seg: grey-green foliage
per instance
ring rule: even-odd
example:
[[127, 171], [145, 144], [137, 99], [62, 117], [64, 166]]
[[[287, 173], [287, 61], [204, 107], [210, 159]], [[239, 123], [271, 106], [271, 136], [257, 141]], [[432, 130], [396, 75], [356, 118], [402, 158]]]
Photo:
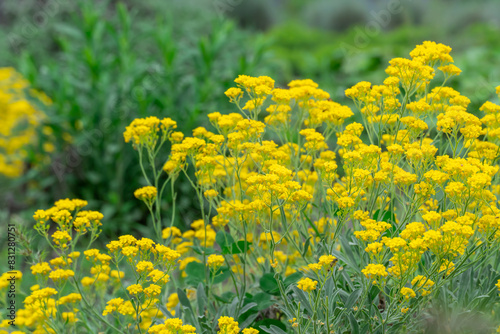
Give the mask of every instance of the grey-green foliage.
[[[436, 285], [431, 294], [424, 297], [417, 291], [417, 296], [404, 304], [398, 289], [386, 287], [383, 293], [378, 287], [370, 284], [359, 271], [370, 261], [363, 250], [364, 246], [353, 236], [341, 236], [343, 255], [339, 252], [333, 252], [339, 261], [332, 269], [331, 273], [318, 295], [314, 293], [309, 295], [294, 285], [282, 290], [283, 310], [290, 319], [296, 317], [302, 324], [304, 332], [326, 333], [333, 329], [337, 333], [468, 333], [492, 333], [498, 326], [498, 289], [495, 285], [500, 277], [499, 267], [500, 258], [495, 254], [475, 263], [466, 259], [444, 280], [445, 271], [438, 273], [434, 278]], [[430, 255], [423, 258], [423, 261], [435, 261]], [[400, 311], [402, 306], [410, 308], [406, 314]], [[296, 309], [301, 314], [302, 318], [297, 317]], [[265, 332], [274, 333], [271, 329]]]

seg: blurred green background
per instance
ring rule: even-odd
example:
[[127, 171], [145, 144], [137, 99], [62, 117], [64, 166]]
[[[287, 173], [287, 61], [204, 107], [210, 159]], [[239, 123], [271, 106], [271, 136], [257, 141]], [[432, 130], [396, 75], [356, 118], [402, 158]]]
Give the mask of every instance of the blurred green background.
[[[0, 0], [0, 67], [12, 66], [24, 75], [35, 89], [45, 92], [54, 103], [43, 111], [49, 116], [45, 122], [52, 130], [56, 147], [47, 164], [36, 167], [30, 159], [39, 151], [39, 145], [30, 146], [23, 177], [13, 179], [0, 176], [0, 215], [28, 220], [34, 210], [50, 206], [56, 199], [69, 197], [89, 200], [92, 209], [101, 210], [105, 216], [104, 232], [108, 237], [120, 233], [140, 232], [146, 225], [147, 210], [133, 196], [133, 191], [143, 185], [137, 158], [131, 146], [123, 142], [123, 131], [133, 118], [147, 116], [170, 117], [178, 122], [180, 131], [189, 136], [196, 126], [207, 125], [206, 115], [212, 111], [233, 112], [223, 93], [239, 74], [271, 76], [281, 88], [293, 79], [312, 78], [338, 102], [349, 104], [343, 93], [345, 89], [362, 80], [382, 82], [388, 61], [394, 57], [407, 57], [410, 50], [423, 41], [430, 40], [450, 45], [455, 62], [464, 72], [450, 84], [472, 101], [469, 111], [475, 112], [482, 103], [494, 96], [494, 87], [500, 85], [500, 2], [494, 0], [456, 1], [362, 0], [358, 1], [296, 0], [218, 0], [202, 1], [146, 0], [140, 1]], [[178, 222], [189, 224], [199, 217], [189, 184], [181, 179], [178, 183]], [[70, 142], [64, 139], [65, 132], [72, 137]], [[165, 200], [165, 211], [171, 205]]]

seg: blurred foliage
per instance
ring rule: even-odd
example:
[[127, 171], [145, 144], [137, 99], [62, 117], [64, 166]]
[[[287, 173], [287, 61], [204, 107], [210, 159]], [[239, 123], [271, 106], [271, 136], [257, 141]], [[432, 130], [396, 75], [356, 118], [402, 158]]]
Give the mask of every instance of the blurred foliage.
[[[38, 2], [31, 1], [33, 6], [15, 6], [18, 1], [6, 1], [4, 7], [9, 15], [8, 27], [2, 30], [0, 41], [3, 45], [0, 62], [15, 67], [31, 82], [33, 87], [46, 93], [55, 103], [46, 112], [49, 116], [47, 124], [59, 138], [50, 168], [42, 171], [31, 169], [1, 196], [17, 204], [17, 209], [37, 207], [58, 198], [73, 197], [89, 199], [97, 207], [102, 207], [108, 223], [104, 228], [109, 232], [129, 232], [133, 224], [145, 217], [133, 196], [133, 191], [142, 185], [137, 184], [139, 169], [129, 145], [124, 145], [123, 131], [133, 118], [151, 115], [170, 117], [178, 122], [180, 131], [187, 132], [199, 125], [199, 116], [228, 105], [223, 92], [232, 82], [237, 73], [253, 73], [260, 63], [263, 55], [264, 45], [251, 35], [240, 30], [216, 11], [187, 5], [187, 3], [147, 1], [138, 6], [130, 6], [103, 1], [56, 2], [46, 2], [46, 7]], [[179, 209], [183, 218], [190, 223], [195, 218], [190, 187], [180, 181]], [[73, 137], [73, 142], [69, 147], [61, 137], [65, 131]], [[44, 22], [38, 13], [46, 13]], [[261, 66], [258, 71], [266, 72]]]
[[226, 14], [237, 19], [242, 26], [265, 30], [284, 24], [291, 20], [300, 22], [306, 26], [327, 31], [344, 32], [355, 26], [365, 26], [374, 21], [382, 22], [384, 15], [389, 14], [387, 22], [383, 22], [383, 29], [387, 31], [406, 25], [432, 27], [433, 31], [447, 35], [460, 33], [465, 28], [472, 24], [489, 22], [498, 25], [500, 21], [498, 14], [500, 7], [500, 3], [496, 0], [479, 0], [475, 1], [461, 0], [422, 0], [418, 1], [408, 0], [360, 0], [356, 1], [324, 0], [294, 0], [278, 1], [256, 0], [251, 1], [233, 0], [234, 8], [227, 9]]

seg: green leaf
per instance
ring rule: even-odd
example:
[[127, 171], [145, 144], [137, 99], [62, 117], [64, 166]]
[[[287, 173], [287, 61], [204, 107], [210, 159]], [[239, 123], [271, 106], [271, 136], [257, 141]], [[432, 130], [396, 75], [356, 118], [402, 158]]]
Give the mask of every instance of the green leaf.
[[305, 240], [304, 247], [302, 252], [302, 256], [305, 257], [307, 253], [308, 249], [310, 245], [311, 236], [309, 236], [306, 241]]
[[210, 255], [215, 253], [215, 250], [212, 248], [208, 248], [197, 246], [190, 246], [191, 249], [193, 249], [193, 251], [200, 255], [207, 254], [205, 255]]
[[178, 288], [177, 291], [178, 296], [180, 304], [185, 307], [188, 311], [187, 314], [191, 319], [191, 321], [195, 322], [195, 315], [193, 309], [189, 300], [187, 297], [186, 293], [182, 289]]
[[308, 298], [304, 291], [300, 290], [298, 287], [294, 286], [292, 286], [292, 288], [294, 292], [297, 297], [298, 301], [300, 301], [301, 305], [306, 309], [309, 314], [310, 315], [314, 314]]
[[279, 289], [278, 284], [275, 278], [274, 279], [274, 274], [270, 273], [266, 273], [260, 278], [259, 283], [262, 290], [270, 294], [275, 295], [279, 295]]
[[346, 237], [341, 237], [340, 240], [342, 245], [342, 249], [344, 252], [348, 257], [350, 259], [351, 265], [356, 266], [359, 270], [357, 262], [359, 258], [359, 257], [354, 255], [353, 250], [357, 245], [356, 243], [351, 242], [350, 243]]
[[244, 240], [240, 240], [240, 241], [232, 243], [230, 247], [224, 247], [222, 250], [222, 254], [238, 254], [243, 253], [248, 251], [250, 243]]
[[203, 331], [201, 332], [205, 333], [209, 333], [211, 332], [211, 328], [210, 325], [209, 320], [206, 316], [205, 314], [202, 314], [204, 315], [198, 316], [198, 321]]
[[215, 299], [216, 299], [221, 302], [225, 304], [229, 304], [231, 300], [235, 297], [235, 294], [232, 292], [227, 292], [219, 296], [214, 294]]
[[304, 217], [305, 217], [308, 223], [315, 232], [316, 236], [317, 237], [321, 237], [321, 233], [320, 235], [319, 231], [316, 226], [304, 212], [306, 210], [303, 210]]
[[466, 296], [468, 288], [469, 288], [471, 275], [471, 268], [470, 268], [463, 273], [462, 272], [461, 279], [459, 284], [458, 295], [461, 300], [462, 300], [464, 305], [468, 303], [468, 299]]
[[185, 271], [187, 275], [187, 282], [192, 285], [196, 286], [205, 280], [205, 268], [204, 264], [197, 262], [194, 261], [187, 264]]
[[236, 314], [236, 310], [239, 303], [239, 299], [236, 295], [228, 306], [228, 311], [227, 309], [228, 316], [235, 318], [237, 318]]
[[255, 302], [257, 305], [257, 311], [261, 311], [268, 308], [269, 307], [274, 303], [271, 299], [271, 297], [268, 293], [261, 292], [256, 294], [252, 297], [245, 301], [250, 302]]
[[358, 266], [354, 264], [351, 260], [338, 251], [334, 250], [332, 250], [332, 255], [333, 255], [338, 259], [343, 262], [347, 265], [349, 269], [353, 269], [359, 273], [360, 275], [361, 273], [361, 271]]
[[282, 330], [286, 330], [286, 326], [280, 321], [276, 319], [271, 319], [267, 318], [259, 321], [254, 324], [254, 328], [259, 328], [268, 333], [275, 333], [270, 331], [270, 328], [264, 327], [267, 326], [269, 327], [274, 326], [279, 328]]
[[303, 277], [303, 274], [299, 272], [295, 272], [284, 279], [283, 284], [285, 285], [286, 289], [289, 285], [294, 284]]
[[351, 330], [352, 328], [351, 334], [359, 334], [359, 325], [352, 312], [349, 312], [348, 318], [351, 325]]
[[[216, 284], [220, 283], [224, 281], [230, 277], [230, 271], [228, 267], [222, 267], [224, 268], [220, 268], [216, 273], [216, 275], [213, 279], [213, 283]], [[214, 273], [210, 272], [210, 276], [212, 279], [213, 274]]]
[[248, 316], [245, 320], [241, 321], [240, 319], [239, 323], [239, 327], [243, 329], [246, 328], [252, 324], [259, 315], [258, 311], [257, 313], [252, 314]]
[[70, 38], [74, 40], [82, 40], [83, 36], [80, 30], [71, 25], [63, 23], [55, 23], [54, 26], [54, 30], [56, 30], [59, 35], [65, 35]]
[[345, 304], [345, 308], [348, 310], [349, 310], [354, 306], [356, 302], [359, 298], [360, 297], [362, 292], [362, 288], [359, 288], [351, 293], [348, 298]]
[[123, 3], [119, 3], [117, 6], [119, 16], [122, 26], [126, 29], [128, 29], [130, 26], [130, 16], [126, 7]]
[[376, 286], [374, 284], [374, 287], [373, 285], [368, 293], [368, 301], [369, 303], [373, 303], [373, 302], [378, 295], [380, 291], [380, 289]]
[[234, 242], [234, 240], [232, 236], [228, 233], [224, 231], [218, 231], [216, 235], [216, 241], [219, 246], [220, 246], [221, 250], [229, 245], [233, 244]]
[[258, 303], [253, 302], [248, 304], [247, 304], [239, 311], [239, 315], [241, 315], [245, 313], [251, 309], [259, 305], [256, 304]]
[[172, 318], [174, 317], [166, 307], [160, 303], [159, 302], [156, 306], [158, 307], [163, 314], [164, 315], [168, 318]]
[[373, 216], [375, 220], [379, 221], [383, 221], [391, 224], [395, 223], [396, 219], [395, 218], [395, 214], [390, 211], [380, 210], [380, 209], [376, 211]]
[[178, 296], [180, 304], [185, 307], [186, 307], [191, 310], [192, 310], [192, 307], [190, 302], [186, 294], [183, 289], [178, 288], [177, 291]]
[[269, 329], [269, 333], [276, 334], [286, 334], [286, 332], [285, 332], [280, 328], [274, 325], [271, 325]]
[[204, 287], [203, 283], [200, 282], [198, 286], [196, 296], [197, 296], [198, 310], [198, 314], [204, 314], [205, 312], [205, 306], [207, 302], [207, 298]]

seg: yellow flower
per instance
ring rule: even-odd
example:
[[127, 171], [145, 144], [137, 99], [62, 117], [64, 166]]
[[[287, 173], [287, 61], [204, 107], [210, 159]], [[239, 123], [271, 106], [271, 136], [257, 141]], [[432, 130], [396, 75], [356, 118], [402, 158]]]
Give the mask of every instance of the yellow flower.
[[123, 304], [124, 302], [125, 301], [121, 298], [114, 298], [107, 302], [107, 304], [104, 311], [103, 311], [102, 315], [105, 316], [117, 310], [119, 306]]
[[217, 197], [219, 194], [219, 192], [213, 189], [210, 189], [206, 191], [205, 190], [204, 195], [207, 199], [211, 199]]
[[72, 277], [76, 274], [71, 270], [67, 269], [67, 270], [62, 269], [58, 269], [51, 272], [50, 271], [49, 278], [50, 278], [55, 281], [65, 280], [69, 278], [70, 277]]
[[167, 239], [171, 237], [175, 238], [177, 237], [181, 237], [182, 235], [182, 233], [178, 227], [172, 226], [173, 227], [168, 227], [162, 230], [162, 237], [163, 239]]
[[243, 92], [240, 88], [230, 87], [224, 94], [228, 97], [229, 97], [231, 102], [236, 102], [243, 96]]
[[220, 255], [213, 254], [208, 257], [207, 262], [208, 266], [212, 268], [214, 270], [216, 270], [221, 267], [224, 263], [224, 257]]
[[322, 269], [322, 265], [318, 263], [310, 263], [312, 264], [308, 264], [308, 268], [314, 271], [320, 271]]
[[362, 272], [366, 277], [370, 279], [375, 278], [380, 276], [385, 278], [388, 274], [384, 265], [380, 264], [368, 264], [362, 271]]
[[320, 256], [319, 260], [319, 264], [325, 267], [331, 265], [336, 262], [336, 257], [332, 255], [322, 255], [324, 256]]
[[25, 304], [31, 304], [38, 300], [42, 300], [50, 297], [57, 294], [58, 293], [56, 289], [50, 288], [44, 288], [42, 289], [36, 290], [32, 292], [30, 296], [26, 297], [24, 301]]
[[135, 148], [144, 146], [154, 147], [159, 139], [158, 131], [161, 131], [161, 136], [164, 140], [177, 126], [176, 122], [168, 118], [161, 120], [156, 117], [152, 116], [151, 117], [134, 119], [128, 127], [127, 125], [124, 135], [125, 142], [132, 142]]
[[170, 312], [172, 312], [174, 308], [178, 305], [179, 301], [178, 295], [177, 293], [173, 293], [168, 297], [167, 308]]
[[133, 193], [135, 197], [148, 203], [152, 203], [155, 198], [156, 198], [157, 194], [157, 190], [155, 187], [151, 186], [148, 186], [138, 189]]
[[151, 285], [143, 290], [146, 296], [151, 297], [149, 298], [157, 296], [161, 293], [161, 287], [155, 284], [149, 284]]
[[136, 266], [136, 271], [139, 273], [147, 272], [151, 272], [154, 268], [154, 265], [149, 261], [139, 261]]
[[48, 263], [47, 262], [43, 262], [34, 265], [30, 268], [32, 272], [33, 275], [45, 275], [51, 271], [51, 269]]
[[62, 312], [62, 319], [66, 322], [72, 324], [70, 323], [75, 323], [78, 319], [76, 317], [75, 313], [71, 312]]
[[444, 73], [449, 76], [458, 75], [462, 72], [458, 67], [452, 64], [449, 64], [449, 65], [438, 67], [439, 71], [440, 70]]
[[375, 255], [380, 253], [381, 252], [383, 248], [383, 244], [380, 242], [375, 242], [368, 244], [366, 248], [365, 249], [366, 252], [371, 253]]
[[159, 255], [161, 255], [164, 260], [169, 261], [173, 261], [177, 259], [181, 256], [180, 253], [166, 246], [158, 244], [157, 243], [155, 248]]
[[[43, 146], [43, 150], [39, 153], [49, 153], [54, 147], [51, 134], [52, 128], [47, 126], [43, 126], [47, 117], [40, 108], [52, 104], [51, 100], [43, 93], [29, 88], [29, 82], [20, 74], [14, 69], [10, 67], [2, 67], [0, 70], [0, 104], [2, 111], [0, 118], [0, 122], [2, 126], [0, 130], [0, 168], [0, 174], [9, 178], [15, 178], [21, 176], [27, 169], [24, 165], [28, 154], [27, 145]], [[44, 143], [37, 131], [41, 129], [48, 141]], [[35, 164], [41, 164], [44, 160], [37, 158]], [[64, 133], [63, 136], [68, 134]]]
[[343, 197], [337, 198], [336, 201], [339, 207], [339, 208], [344, 209], [350, 208], [354, 206], [355, 202], [351, 197], [345, 196]]
[[57, 231], [52, 234], [53, 242], [58, 246], [61, 248], [66, 248], [68, 247], [67, 243], [72, 240], [72, 237], [65, 231]]
[[218, 319], [219, 332], [218, 330], [217, 334], [235, 334], [239, 333], [240, 328], [239, 330], [238, 323], [231, 317], [223, 316]]
[[297, 283], [297, 287], [302, 290], [308, 292], [315, 290], [318, 283], [318, 282], [307, 277], [302, 279]]
[[257, 334], [260, 332], [256, 329], [252, 328], [247, 328], [243, 329], [241, 333], [244, 334]]
[[141, 293], [143, 290], [142, 286], [139, 284], [134, 284], [127, 287], [127, 290], [130, 294], [135, 295]]
[[122, 254], [128, 257], [133, 257], [137, 255], [138, 249], [137, 247], [133, 246], [127, 246], [122, 248]]
[[164, 272], [160, 270], [156, 269], [154, 269], [147, 275], [148, 279], [152, 281], [153, 283], [158, 284], [162, 283], [165, 284], [170, 281], [170, 276]]
[[411, 284], [415, 287], [420, 288], [420, 292], [422, 296], [426, 296], [427, 295], [431, 293], [428, 289], [432, 287], [435, 283], [431, 280], [421, 275], [417, 275], [411, 282]]
[[57, 302], [58, 305], [62, 305], [67, 304], [74, 303], [78, 302], [82, 300], [82, 296], [78, 293], [71, 293], [71, 294], [59, 298]]
[[416, 294], [413, 289], [405, 287], [404, 286], [401, 290], [401, 294], [405, 297], [405, 299], [415, 298], [416, 296]]

